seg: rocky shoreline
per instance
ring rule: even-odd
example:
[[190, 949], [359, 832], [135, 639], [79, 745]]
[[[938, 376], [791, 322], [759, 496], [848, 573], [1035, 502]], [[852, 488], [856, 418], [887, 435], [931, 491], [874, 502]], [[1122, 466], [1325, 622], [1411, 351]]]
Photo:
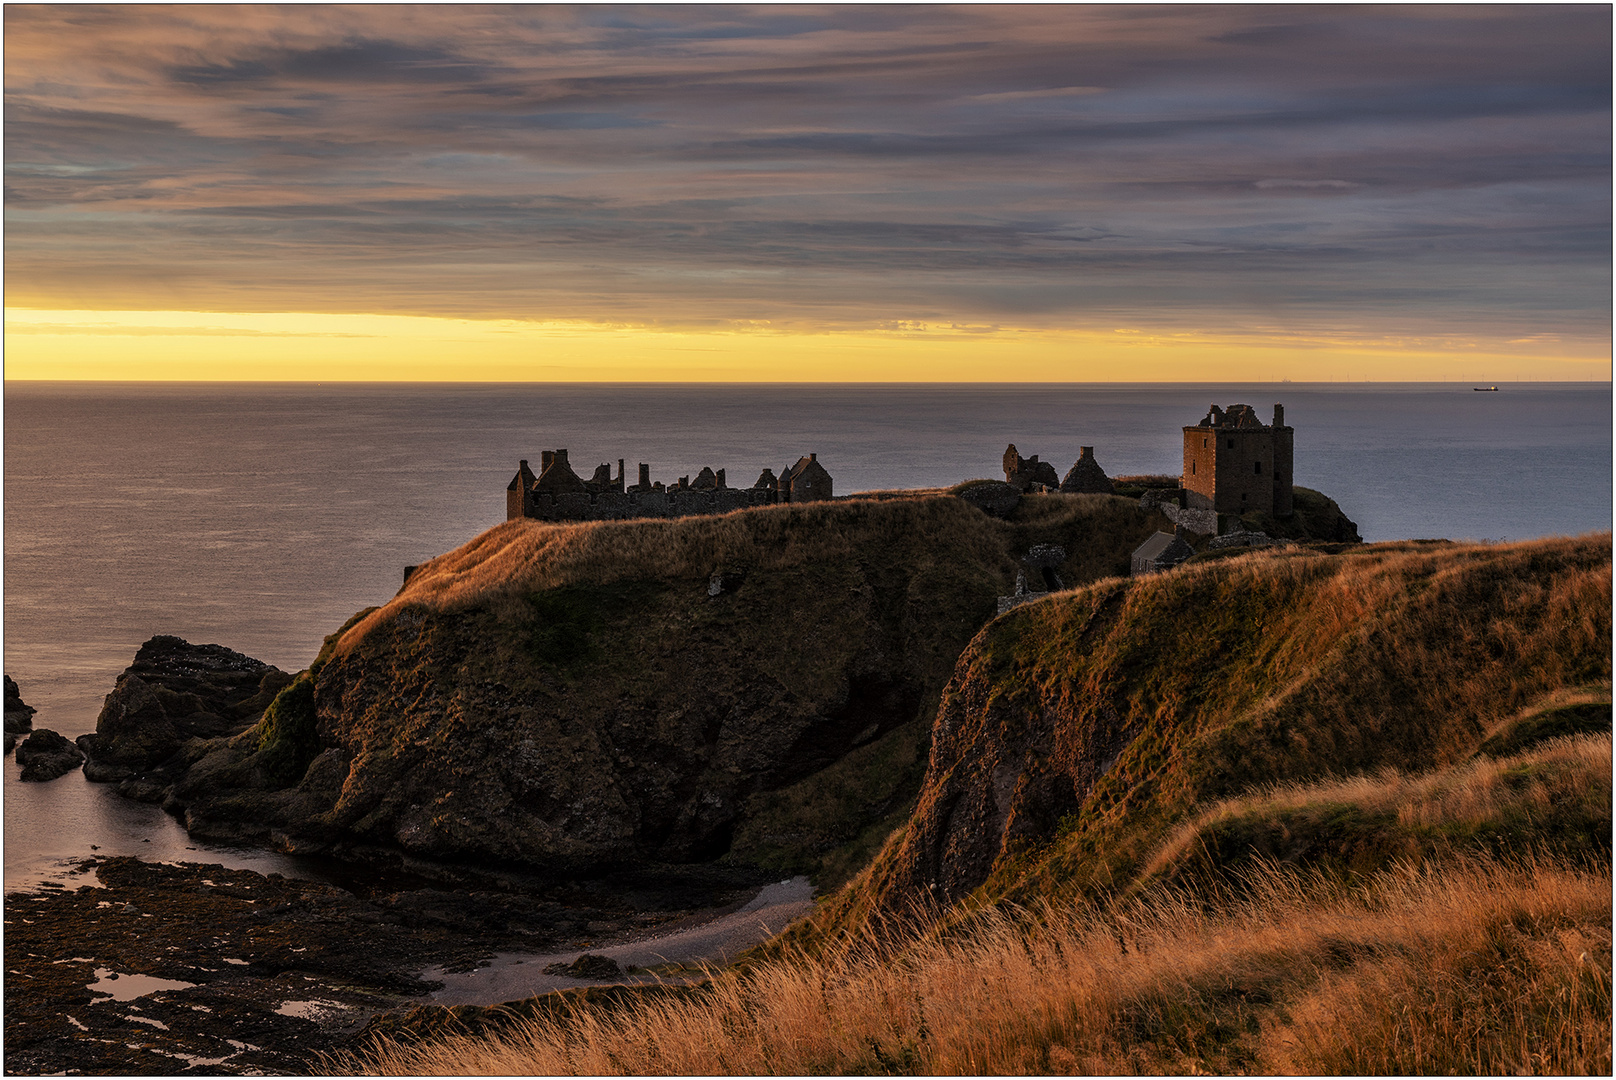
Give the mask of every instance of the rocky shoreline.
[[358, 1047], [372, 1030], [402, 1034], [484, 1026], [489, 1017], [559, 1007], [531, 1000], [502, 1009], [433, 1006], [430, 995], [444, 983], [419, 977], [425, 969], [464, 974], [524, 954], [610, 949], [653, 932], [665, 932], [744, 905], [762, 884], [734, 874], [673, 868], [661, 876], [639, 873], [534, 889], [453, 888], [394, 875], [351, 890], [325, 883], [200, 864], [155, 864], [119, 856], [85, 860], [69, 876], [67, 885], [6, 896], [6, 959], [10, 979], [4, 1019], [7, 1074], [280, 1074], [309, 1072], [321, 1053]]

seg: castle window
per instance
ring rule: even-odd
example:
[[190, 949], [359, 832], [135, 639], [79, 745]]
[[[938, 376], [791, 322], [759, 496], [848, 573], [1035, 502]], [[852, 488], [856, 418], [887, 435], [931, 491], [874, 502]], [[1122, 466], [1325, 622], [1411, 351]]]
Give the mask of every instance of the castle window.
[[1254, 463], [1254, 473], [1261, 475], [1261, 463], [1262, 462], [1258, 461]]
[[1235, 441], [1231, 438], [1227, 440], [1227, 449], [1234, 449], [1235, 445]]
[[1192, 461], [1192, 467], [1191, 469], [1192, 475], [1196, 475], [1196, 463]]
[[1209, 440], [1207, 438], [1203, 438], [1203, 448], [1207, 448]]

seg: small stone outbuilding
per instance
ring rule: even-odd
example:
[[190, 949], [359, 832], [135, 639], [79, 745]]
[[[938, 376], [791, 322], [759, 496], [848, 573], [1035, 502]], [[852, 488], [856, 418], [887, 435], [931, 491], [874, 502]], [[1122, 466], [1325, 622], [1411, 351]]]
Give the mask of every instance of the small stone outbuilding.
[[1059, 487], [1060, 492], [1070, 494], [1074, 493], [1095, 494], [1114, 494], [1114, 485], [1095, 459], [1092, 446], [1080, 447], [1080, 456], [1068, 472]]
[[1194, 554], [1194, 549], [1180, 536], [1175, 533], [1157, 532], [1133, 552], [1131, 560], [1131, 576], [1142, 576], [1161, 572], [1177, 567]]

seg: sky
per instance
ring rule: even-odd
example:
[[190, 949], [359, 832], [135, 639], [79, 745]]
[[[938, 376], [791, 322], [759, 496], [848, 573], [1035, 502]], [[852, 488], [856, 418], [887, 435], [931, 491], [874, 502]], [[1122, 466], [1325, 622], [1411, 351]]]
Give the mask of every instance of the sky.
[[1608, 379], [1611, 371], [1612, 8], [1597, 6], [391, 6], [5, 6], [5, 378], [1035, 382]]

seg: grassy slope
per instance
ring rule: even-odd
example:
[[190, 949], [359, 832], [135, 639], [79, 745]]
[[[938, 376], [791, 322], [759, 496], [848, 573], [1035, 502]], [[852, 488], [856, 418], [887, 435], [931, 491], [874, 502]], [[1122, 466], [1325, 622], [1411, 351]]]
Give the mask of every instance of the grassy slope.
[[[442, 1031], [415, 1045], [386, 1040], [330, 1064], [338, 1074], [436, 1075], [687, 1074], [879, 1075], [884, 1074], [1608, 1074], [1611, 1067], [1611, 882], [1608, 866], [1549, 856], [1507, 861], [1471, 855], [1418, 866], [1406, 861], [1344, 881], [1332, 873], [1251, 861], [1216, 887], [1184, 877], [1103, 907], [1067, 902], [988, 912], [966, 931], [884, 942], [856, 934], [809, 955], [791, 950], [681, 994], [517, 1009], [529, 1021], [486, 1024], [475, 1038]], [[1457, 781], [1388, 773], [1356, 784], [1293, 785], [1244, 807], [1262, 817], [1264, 800], [1291, 808], [1342, 803], [1410, 807], [1425, 827], [1505, 825], [1545, 793], [1507, 778], [1548, 772], [1590, 805], [1601, 801], [1608, 834], [1611, 742], [1608, 735], [1561, 736], [1526, 753], [1465, 768]]]
[[[1139, 581], [1108, 581], [1011, 612], [986, 628], [963, 656], [941, 706], [928, 778], [916, 814], [862, 879], [825, 906], [807, 936], [858, 924], [875, 910], [898, 911], [919, 895], [933, 895], [961, 841], [956, 804], [975, 795], [995, 810], [979, 773], [991, 766], [1034, 776], [1063, 770], [1073, 780], [1074, 802], [1041, 832], [1013, 829], [1029, 819], [1014, 806], [996, 806], [1008, 819], [1002, 835], [987, 829], [986, 872], [955, 887], [956, 896], [976, 886], [974, 902], [1002, 898], [1024, 902], [1071, 894], [1100, 898], [1135, 887], [1174, 829], [1193, 816], [1258, 785], [1349, 776], [1393, 766], [1420, 771], [1458, 766], [1491, 736], [1524, 723], [1523, 712], [1559, 701], [1568, 688], [1592, 687], [1592, 697], [1609, 702], [1611, 579], [1609, 537], [1502, 545], [1379, 545], [1350, 554], [1258, 553]], [[1401, 842], [1363, 845], [1360, 869], [1407, 851]]]

